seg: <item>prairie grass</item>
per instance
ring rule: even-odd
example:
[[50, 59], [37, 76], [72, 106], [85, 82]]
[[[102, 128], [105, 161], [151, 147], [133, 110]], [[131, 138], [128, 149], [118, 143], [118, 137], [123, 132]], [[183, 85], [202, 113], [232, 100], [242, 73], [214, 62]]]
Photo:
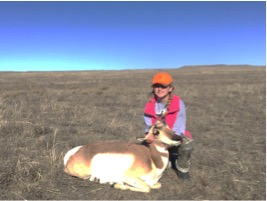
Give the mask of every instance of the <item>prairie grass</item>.
[[63, 172], [63, 157], [68, 150], [76, 146], [96, 141], [135, 141], [137, 136], [141, 136], [144, 132], [143, 113], [144, 105], [149, 96], [152, 77], [158, 70], [114, 71], [54, 72], [0, 73], [0, 143], [1, 151], [0, 158], [2, 162], [0, 166], [0, 199], [22, 199], [45, 200], [53, 199], [92, 200], [122, 199], [161, 200], [228, 200], [266, 200], [266, 67], [232, 66], [217, 66], [209, 67], [188, 67], [177, 69], [167, 69], [174, 77], [175, 94], [179, 95], [185, 102], [187, 111], [187, 129], [193, 134], [195, 145], [195, 150], [192, 156], [191, 181], [181, 181], [171, 169], [167, 169], [161, 179], [162, 188], [147, 194], [128, 191], [119, 191], [108, 186], [71, 177]]

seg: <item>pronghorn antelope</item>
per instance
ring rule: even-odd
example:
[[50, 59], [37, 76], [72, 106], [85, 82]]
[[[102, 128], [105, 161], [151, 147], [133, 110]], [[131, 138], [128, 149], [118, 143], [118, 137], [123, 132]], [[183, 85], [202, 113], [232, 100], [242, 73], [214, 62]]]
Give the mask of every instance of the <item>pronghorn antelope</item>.
[[109, 183], [118, 189], [145, 192], [150, 192], [151, 189], [158, 189], [162, 186], [158, 181], [161, 177], [163, 172], [166, 168], [169, 158], [169, 153], [167, 148], [173, 146], [178, 146], [180, 142], [176, 135], [168, 129], [166, 129], [166, 123], [158, 122], [153, 126], [151, 127], [148, 134], [142, 138], [137, 139], [142, 141], [142, 144], [114, 142], [105, 142], [93, 143], [76, 147], [67, 152], [64, 158], [64, 171], [69, 174], [84, 179], [88, 179], [91, 181], [97, 181], [101, 183]]

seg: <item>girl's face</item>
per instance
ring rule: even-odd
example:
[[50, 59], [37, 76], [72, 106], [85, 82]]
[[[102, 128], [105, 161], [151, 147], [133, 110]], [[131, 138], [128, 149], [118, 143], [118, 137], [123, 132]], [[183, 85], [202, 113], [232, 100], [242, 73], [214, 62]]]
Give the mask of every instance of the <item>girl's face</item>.
[[171, 91], [172, 93], [173, 87], [169, 86], [165, 86], [160, 84], [156, 84], [152, 87], [154, 88], [154, 93], [156, 96], [158, 101], [163, 101], [163, 102], [168, 100], [168, 95]]

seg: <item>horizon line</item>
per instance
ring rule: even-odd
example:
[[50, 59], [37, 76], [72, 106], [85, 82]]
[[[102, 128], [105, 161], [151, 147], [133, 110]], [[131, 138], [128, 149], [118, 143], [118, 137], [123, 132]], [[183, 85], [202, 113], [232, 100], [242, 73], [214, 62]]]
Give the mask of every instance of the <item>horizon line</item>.
[[95, 71], [115, 71], [134, 70], [170, 70], [183, 68], [194, 67], [194, 68], [201, 67], [265, 67], [266, 69], [266, 63], [265, 65], [261, 65], [243, 64], [200, 64], [198, 65], [185, 65], [178, 67], [166, 67], [168, 68], [161, 67], [145, 68], [139, 67], [141, 68], [130, 68], [112, 69], [92, 69], [68, 70], [0, 70], [0, 73], [4, 72], [5, 73], [25, 72], [76, 72]]

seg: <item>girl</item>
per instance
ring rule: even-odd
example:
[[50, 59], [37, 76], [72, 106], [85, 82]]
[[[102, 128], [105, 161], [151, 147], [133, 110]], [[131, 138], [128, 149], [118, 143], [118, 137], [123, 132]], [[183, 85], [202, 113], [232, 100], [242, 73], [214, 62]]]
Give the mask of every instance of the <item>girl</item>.
[[190, 165], [189, 159], [193, 148], [192, 141], [192, 137], [190, 133], [186, 130], [186, 114], [185, 105], [181, 98], [177, 96], [172, 94], [174, 88], [172, 84], [173, 79], [169, 73], [165, 72], [160, 72], [154, 75], [152, 85], [153, 90], [152, 93], [152, 98], [146, 103], [144, 112], [145, 130], [146, 134], [148, 131], [150, 126], [151, 126], [158, 120], [165, 122], [169, 127], [172, 130], [181, 137], [182, 144], [178, 147], [174, 147], [169, 150], [170, 154], [170, 160], [173, 168], [177, 170], [178, 176], [184, 179], [190, 178], [188, 171], [189, 171]]

